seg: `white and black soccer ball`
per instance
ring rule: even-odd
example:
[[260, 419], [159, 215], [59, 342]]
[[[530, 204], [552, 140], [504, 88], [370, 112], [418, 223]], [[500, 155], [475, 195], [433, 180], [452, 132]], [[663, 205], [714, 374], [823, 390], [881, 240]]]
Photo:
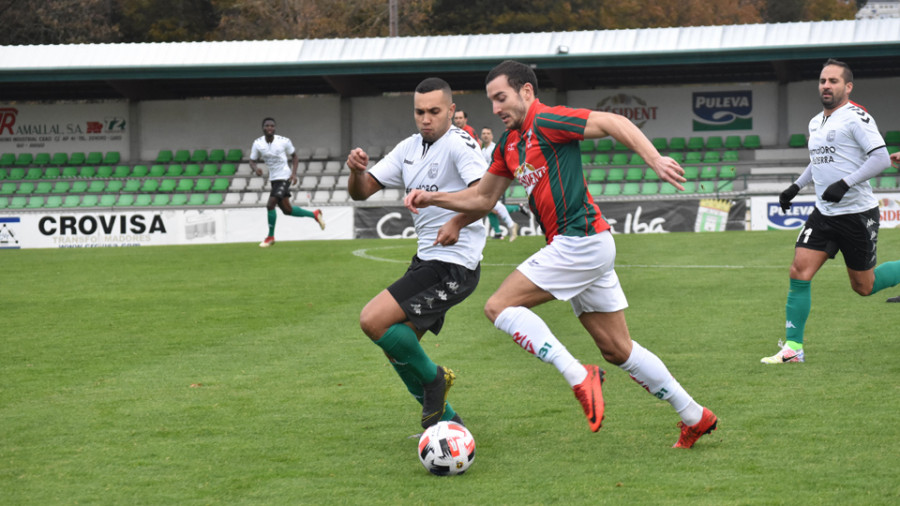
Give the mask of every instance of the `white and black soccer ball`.
[[425, 430], [420, 438], [418, 446], [418, 455], [421, 462], [426, 469], [433, 474], [441, 476], [462, 474], [469, 468], [475, 458], [475, 442], [473, 436], [465, 426], [453, 421], [441, 421]]

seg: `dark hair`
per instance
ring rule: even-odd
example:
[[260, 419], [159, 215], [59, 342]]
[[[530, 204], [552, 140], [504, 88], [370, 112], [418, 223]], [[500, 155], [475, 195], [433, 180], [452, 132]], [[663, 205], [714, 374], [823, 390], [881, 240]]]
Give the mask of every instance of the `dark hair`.
[[461, 114], [465, 117], [464, 118], [468, 119], [468, 113], [461, 109], [456, 109], [455, 113], [463, 113]]
[[502, 75], [506, 76], [509, 84], [516, 92], [520, 91], [524, 84], [528, 83], [532, 85], [536, 97], [538, 90], [538, 84], [536, 75], [530, 66], [524, 64], [513, 60], [506, 60], [494, 67], [488, 74], [485, 80], [485, 86], [498, 77]]
[[842, 68], [843, 70], [842, 76], [846, 84], [847, 83], [853, 83], [853, 74], [848, 64], [842, 61], [837, 60], [832, 58], [830, 58], [823, 64], [823, 68], [830, 65], [838, 66]]
[[267, 117], [263, 119], [262, 122], [261, 126], [264, 126], [267, 121], [271, 121], [274, 123], [276, 123], [274, 119], [275, 118]]
[[445, 92], [448, 94], [452, 94], [450, 86], [447, 82], [440, 78], [434, 77], [429, 77], [420, 82], [417, 86], [415, 90], [416, 93], [427, 93], [440, 90]]

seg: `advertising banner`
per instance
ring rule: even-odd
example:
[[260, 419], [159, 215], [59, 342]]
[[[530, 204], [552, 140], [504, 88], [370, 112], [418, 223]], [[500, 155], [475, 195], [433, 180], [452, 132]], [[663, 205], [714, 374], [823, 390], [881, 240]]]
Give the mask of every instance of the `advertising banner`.
[[0, 153], [48, 153], [99, 152], [118, 151], [123, 159], [128, 159], [130, 130], [127, 102], [109, 102], [88, 104], [30, 104], [0, 105]]
[[[790, 209], [786, 212], [781, 210], [777, 196], [763, 196], [751, 198], [751, 230], [777, 230], [800, 229], [815, 208], [815, 197], [811, 195], [802, 195], [795, 198]], [[880, 228], [900, 228], [900, 193], [880, 193], [875, 196], [879, 198], [880, 218]]]

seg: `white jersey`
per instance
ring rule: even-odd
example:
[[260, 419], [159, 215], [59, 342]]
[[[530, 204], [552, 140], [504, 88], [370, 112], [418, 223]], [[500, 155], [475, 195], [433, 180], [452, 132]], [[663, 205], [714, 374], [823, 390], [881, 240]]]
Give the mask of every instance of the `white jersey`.
[[872, 150], [886, 145], [874, 120], [863, 108], [851, 102], [833, 111], [827, 118], [822, 111], [810, 120], [808, 146], [813, 180], [817, 197], [816, 206], [822, 214], [830, 216], [857, 213], [877, 207], [878, 202], [868, 181], [852, 185], [839, 203], [824, 201], [821, 196], [828, 186], [860, 168]]
[[268, 168], [270, 181], [290, 179], [292, 171], [288, 163], [288, 158], [294, 154], [295, 150], [290, 139], [276, 134], [271, 144], [267, 142], [265, 136], [261, 136], [253, 142], [251, 149], [250, 159], [256, 161], [262, 160]]
[[[464, 131], [452, 126], [445, 134], [430, 145], [423, 142], [422, 134], [415, 134], [400, 143], [368, 171], [385, 188], [402, 188], [407, 193], [413, 189], [432, 191], [457, 192], [465, 189], [472, 183], [482, 178], [488, 167], [477, 145]], [[481, 260], [486, 240], [486, 231], [480, 219], [460, 230], [459, 241], [451, 246], [434, 245], [440, 227], [458, 213], [435, 206], [429, 206], [412, 215], [418, 239], [418, 257], [424, 260], [438, 260], [464, 266], [469, 269], [475, 269]]]
[[481, 151], [483, 156], [488, 164], [489, 166], [492, 161], [493, 152], [496, 146], [496, 142], [492, 142], [487, 146], [482, 148]]

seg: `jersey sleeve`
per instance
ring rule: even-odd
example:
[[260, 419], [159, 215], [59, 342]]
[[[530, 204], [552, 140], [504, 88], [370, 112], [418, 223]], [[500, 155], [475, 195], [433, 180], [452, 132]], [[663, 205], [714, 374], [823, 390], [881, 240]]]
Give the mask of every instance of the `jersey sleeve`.
[[852, 109], [857, 116], [856, 121], [851, 121], [851, 132], [855, 140], [862, 149], [867, 154], [878, 148], [886, 145], [884, 140], [880, 133], [873, 117], [862, 107], [857, 106]]
[[368, 172], [373, 177], [385, 188], [405, 188], [402, 175], [403, 163], [403, 154], [408, 143], [409, 139], [398, 144], [386, 155], [373, 166]]
[[288, 157], [292, 156], [295, 152], [295, 149], [290, 139], [285, 137], [285, 141], [284, 146], [285, 152]]
[[250, 158], [249, 159], [254, 161], [258, 161], [260, 157], [260, 153], [256, 142], [254, 141], [251, 146]]
[[507, 131], [502, 134], [495, 147], [491, 156], [491, 160], [489, 164], [488, 171], [492, 174], [509, 179], [514, 179], [514, 174], [508, 165], [505, 156], [509, 139], [509, 132]]
[[454, 160], [460, 176], [467, 185], [469, 185], [483, 177], [487, 168], [487, 164], [477, 145], [473, 145], [469, 142], [460, 139], [454, 146]]
[[556, 106], [536, 114], [533, 127], [548, 141], [556, 143], [565, 143], [583, 140], [588, 117], [592, 111], [588, 109], [578, 109], [561, 106]]

